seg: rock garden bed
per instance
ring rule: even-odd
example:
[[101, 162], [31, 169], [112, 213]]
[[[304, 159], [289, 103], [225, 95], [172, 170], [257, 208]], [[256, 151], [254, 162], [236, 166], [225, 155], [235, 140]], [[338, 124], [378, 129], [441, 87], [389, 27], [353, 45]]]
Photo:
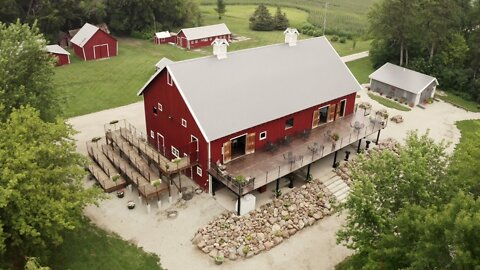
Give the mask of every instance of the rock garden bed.
[[302, 229], [312, 225], [318, 220], [331, 214], [332, 210], [330, 205], [331, 195], [320, 181], [316, 180], [291, 191], [283, 196], [270, 202], [243, 216], [238, 216], [232, 212], [226, 212], [217, 217], [206, 226], [198, 230], [192, 241], [194, 245], [214, 259], [220, 257], [235, 260], [240, 257], [248, 258], [258, 254], [263, 251], [267, 251], [279, 244]]

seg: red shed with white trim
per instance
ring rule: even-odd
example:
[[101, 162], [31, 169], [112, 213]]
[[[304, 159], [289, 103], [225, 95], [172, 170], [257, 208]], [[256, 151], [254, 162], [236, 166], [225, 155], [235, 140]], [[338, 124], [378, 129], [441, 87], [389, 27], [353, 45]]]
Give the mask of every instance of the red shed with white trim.
[[198, 152], [191, 159], [198, 164], [186, 173], [205, 190], [212, 190], [211, 179], [209, 175], [212, 164], [227, 164], [251, 155], [265, 147], [267, 142], [274, 142], [285, 137], [311, 130], [328, 123], [347, 117], [354, 112], [356, 93], [362, 88], [325, 37], [321, 37], [298, 41], [294, 38], [287, 36], [286, 43], [226, 53], [226, 41], [214, 41], [214, 56], [169, 63], [155, 73], [137, 94], [144, 96], [146, 126], [149, 142], [168, 157], [180, 157], [192, 155], [191, 148], [185, 147], [196, 140]]
[[70, 57], [69, 59], [70, 53], [58, 45], [47, 45], [46, 47], [46, 51], [51, 55], [57, 59], [57, 66], [61, 66], [63, 65], [70, 64]]
[[199, 27], [189, 28], [185, 28], [179, 31], [176, 38], [176, 42], [177, 46], [182, 47], [188, 49], [194, 49], [207, 46], [210, 46], [212, 42], [216, 39], [226, 39], [229, 43], [231, 40], [231, 33], [227, 26], [224, 23], [220, 24]]
[[91, 60], [106, 58], [112, 57], [118, 55], [118, 41], [113, 37], [96, 26], [86, 23], [75, 35], [71, 40], [72, 46], [76, 55], [86, 61]]
[[154, 43], [156, 44], [160, 44], [175, 43], [176, 41], [176, 34], [172, 33], [171, 33], [168, 31], [162, 31], [164, 32], [159, 32], [155, 33], [154, 39]]

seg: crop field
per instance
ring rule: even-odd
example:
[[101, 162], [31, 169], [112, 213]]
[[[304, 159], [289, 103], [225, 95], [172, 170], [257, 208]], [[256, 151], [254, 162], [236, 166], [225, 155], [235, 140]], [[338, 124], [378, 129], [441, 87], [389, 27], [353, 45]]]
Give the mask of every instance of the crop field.
[[[344, 34], [361, 36], [361, 35], [365, 34], [368, 26], [367, 14], [372, 4], [380, 0], [332, 0], [328, 1], [326, 30], [327, 34]], [[272, 6], [280, 5], [280, 6], [297, 8], [306, 11], [308, 14], [308, 22], [322, 28], [323, 26], [325, 15], [325, 1], [309, 0], [295, 0], [291, 1], [287, 0], [225, 0], [227, 7], [227, 12], [229, 6], [238, 5], [263, 3]], [[201, 4], [215, 4], [217, 0], [202, 0]]]

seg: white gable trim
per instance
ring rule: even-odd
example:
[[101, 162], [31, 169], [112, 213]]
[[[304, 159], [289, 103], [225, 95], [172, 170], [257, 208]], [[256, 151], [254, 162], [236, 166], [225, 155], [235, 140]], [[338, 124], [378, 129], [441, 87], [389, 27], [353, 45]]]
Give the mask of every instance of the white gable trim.
[[209, 138], [207, 137], [205, 132], [193, 110], [190, 104], [186, 98], [182, 90], [180, 85], [176, 79], [174, 75], [171, 71], [168, 66], [166, 68], [174, 82], [176, 87], [182, 98], [187, 106], [187, 107], [192, 115], [192, 116], [200, 130], [203, 136], [207, 142], [210, 142]]
[[[357, 84], [358, 86], [358, 90], [353, 91], [356, 92], [357, 92], [363, 89], [363, 88], [358, 81], [346, 64], [346, 63], [342, 61], [344, 66], [350, 75], [354, 80]], [[340, 60], [341, 58], [341, 57], [330, 42], [327, 42], [328, 44], [335, 53]]]
[[421, 94], [426, 88], [432, 84], [432, 82], [436, 82], [437, 85], [436, 86], [440, 85], [439, 84], [436, 78], [433, 79], [426, 85], [420, 90], [418, 94]]

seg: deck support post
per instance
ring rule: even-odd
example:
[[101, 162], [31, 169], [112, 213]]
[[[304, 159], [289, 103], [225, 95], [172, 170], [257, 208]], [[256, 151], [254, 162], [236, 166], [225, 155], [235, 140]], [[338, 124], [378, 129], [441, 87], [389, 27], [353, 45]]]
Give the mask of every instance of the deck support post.
[[158, 199], [157, 204], [158, 208], [161, 209], [162, 203], [161, 199]]
[[307, 172], [306, 179], [308, 182], [310, 173], [311, 166], [311, 162], [307, 167]]
[[172, 196], [169, 196], [169, 203], [172, 203]]
[[149, 203], [147, 201], [147, 213], [149, 214], [151, 211], [151, 207]]
[[239, 193], [237, 203], [237, 215], [240, 216], [241, 202], [241, 196]]
[[361, 143], [362, 143], [362, 139], [359, 139], [357, 150], [357, 154], [360, 153]]
[[279, 179], [280, 181], [279, 177], [276, 181], [276, 188], [275, 197], [278, 198], [279, 190]]
[[212, 189], [212, 195], [215, 196], [215, 188], [216, 182], [215, 177], [211, 177], [211, 181], [212, 181], [211, 185]]
[[345, 150], [345, 157], [344, 161], [348, 161], [349, 160], [349, 156], [351, 152], [347, 150], [346, 152]]
[[293, 188], [294, 186], [294, 176], [292, 173], [289, 178], [289, 188]]
[[139, 201], [139, 204], [142, 204], [142, 197], [140, 196], [138, 197]]
[[379, 143], [380, 134], [381, 130], [379, 130], [377, 135], [376, 144], [377, 146]]
[[339, 150], [335, 151], [334, 155], [334, 159], [332, 167], [335, 168], [336, 168], [337, 158], [338, 151]]
[[369, 150], [369, 148], [371, 141], [367, 140], [366, 142], [366, 146], [365, 150]]

